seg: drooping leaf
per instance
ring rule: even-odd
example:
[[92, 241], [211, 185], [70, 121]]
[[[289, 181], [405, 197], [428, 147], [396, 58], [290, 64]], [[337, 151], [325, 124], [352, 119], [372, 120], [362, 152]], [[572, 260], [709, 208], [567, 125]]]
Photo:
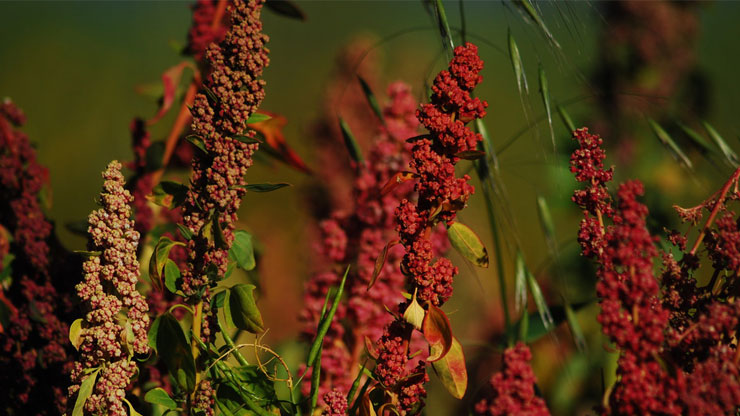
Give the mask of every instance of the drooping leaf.
[[338, 117], [340, 127], [344, 141], [346, 147], [348, 151], [350, 156], [355, 162], [359, 163], [363, 162], [362, 152], [355, 138], [348, 125], [342, 117]]
[[530, 0], [514, 0], [514, 4], [518, 6], [524, 13], [528, 17], [534, 22], [553, 46], [559, 49], [561, 47], [547, 27], [544, 21], [533, 5]]
[[422, 324], [424, 321], [425, 311], [421, 305], [417, 301], [415, 295], [410, 303], [407, 307], [403, 314], [404, 320], [414, 326], [418, 330], [422, 330]]
[[524, 92], [528, 95], [528, 85], [526, 75], [523, 68], [523, 64], [519, 50], [510, 28], [508, 29], [508, 41], [509, 57], [516, 77], [519, 94], [522, 95], [522, 85], [524, 88]]
[[460, 399], [464, 396], [467, 386], [467, 374], [464, 355], [462, 347], [457, 339], [453, 336], [451, 348], [448, 353], [441, 359], [432, 363], [432, 366], [443, 385], [451, 394], [455, 398]]
[[449, 320], [445, 313], [439, 308], [431, 304], [430, 305], [422, 324], [422, 330], [424, 337], [429, 344], [430, 348], [429, 356], [426, 361], [433, 363], [445, 357], [449, 352], [452, 346], [453, 338], [451, 327]]
[[705, 121], [702, 124], [712, 139], [719, 148], [722, 153], [732, 166], [737, 166], [740, 162], [738, 156], [726, 142], [714, 127]]
[[515, 311], [526, 310], [527, 302], [527, 271], [525, 262], [521, 251], [517, 250], [515, 266]]
[[265, 4], [267, 8], [278, 14], [291, 18], [297, 19], [302, 21], [306, 21], [307, 17], [305, 13], [298, 7], [296, 3], [290, 0], [267, 0]]
[[149, 262], [149, 276], [153, 286], [160, 291], [163, 289], [162, 274], [172, 248], [177, 245], [184, 246], [184, 243], [174, 241], [167, 237], [161, 237], [154, 249]]
[[185, 139], [197, 148], [201, 150], [202, 152], [207, 154], [208, 152], [205, 146], [205, 144], [202, 138], [197, 135], [189, 135], [185, 137]]
[[259, 183], [257, 184], [248, 184], [243, 186], [243, 188], [249, 191], [262, 193], [265, 192], [269, 192], [280, 189], [284, 187], [293, 186], [288, 183]]
[[181, 278], [181, 273], [176, 263], [170, 259], [167, 259], [164, 268], [165, 281], [164, 285], [173, 294], [177, 292], [177, 281]]
[[465, 225], [459, 222], [455, 222], [448, 227], [448, 236], [452, 246], [465, 258], [477, 266], [486, 268], [489, 264], [489, 259], [487, 251], [477, 234]]
[[174, 102], [176, 92], [185, 68], [189, 68], [197, 73], [197, 69], [192, 61], [184, 61], [166, 70], [161, 76], [163, 88], [163, 91], [161, 105], [156, 115], [152, 119], [148, 121], [148, 124], [153, 124], [160, 120], [169, 110]]
[[384, 117], [377, 100], [370, 87], [364, 79], [359, 75], [357, 77], [362, 89], [365, 96], [371, 108], [381, 122], [385, 125], [385, 121]]
[[74, 321], [70, 326], [69, 335], [69, 339], [71, 343], [75, 349], [79, 349], [79, 347], [82, 341], [81, 336], [83, 318], [79, 318]]
[[163, 388], [157, 387], [147, 392], [144, 398], [146, 402], [163, 406], [167, 409], [174, 410], [178, 408], [177, 404], [169, 395]]
[[561, 119], [561, 120], [570, 134], [576, 129], [575, 125], [571, 117], [562, 105], [558, 105], [557, 110]]
[[345, 283], [350, 269], [348, 265], [346, 269], [337, 291], [330, 310], [326, 315], [322, 317], [317, 330], [317, 334], [310, 348], [306, 362], [309, 367], [313, 366], [317, 357], [324, 338], [329, 328], [338, 307], [344, 288]]
[[550, 132], [553, 149], [555, 152], [556, 148], [555, 139], [552, 118], [552, 113], [550, 100], [550, 96], [547, 78], [543, 67], [540, 63], [538, 70], [539, 79], [540, 93], [546, 112], [548, 124]]
[[689, 169], [693, 169], [693, 164], [667, 132], [656, 122], [652, 119], [648, 119], [649, 124], [654, 133], [659, 140], [671, 153], [674, 158], [682, 165]]
[[241, 230], [236, 230], [234, 233], [234, 240], [231, 248], [229, 251], [229, 258], [235, 260], [238, 266], [242, 269], [247, 271], [252, 270], [256, 267], [256, 263], [254, 255], [253, 236], [248, 232]]
[[[260, 148], [265, 151], [271, 156], [299, 171], [311, 175], [311, 170], [301, 158], [288, 144], [283, 131], [284, 128], [287, 124], [287, 120], [284, 116], [264, 111], [259, 112], [269, 115], [270, 119], [248, 125], [249, 127], [256, 131], [260, 136], [264, 138], [265, 145]], [[256, 154], [258, 156], [261, 152]]]
[[75, 403], [72, 414], [72, 416], [84, 416], [84, 405], [87, 399], [92, 395], [93, 389], [95, 385], [95, 381], [99, 372], [100, 372], [100, 367], [93, 372], [81, 383]]
[[195, 377], [196, 371], [195, 364], [189, 344], [185, 335], [177, 319], [171, 313], [167, 312], [157, 318], [159, 322], [156, 328], [156, 349], [159, 357], [165, 364], [171, 376], [180, 387], [187, 392], [193, 392], [195, 385]]
[[387, 183], [383, 187], [380, 193], [382, 197], [388, 194], [398, 187], [400, 184], [416, 178], [418, 176], [414, 172], [403, 171], [402, 172], [398, 172], [388, 179]]
[[374, 285], [382, 270], [384, 266], [387, 257], [388, 251], [390, 248], [397, 244], [399, 244], [399, 240], [394, 240], [387, 243], [376, 260], [372, 277], [368, 285], [368, 291]]
[[135, 410], [135, 409], [131, 403], [126, 398], [122, 398], [122, 401], [127, 404], [127, 405], [129, 409], [129, 416], [143, 416], [142, 414]]
[[265, 121], [271, 119], [272, 117], [268, 114], [263, 113], [259, 112], [256, 112], [249, 116], [249, 117], [247, 121], [247, 124], [253, 124]]
[[253, 333], [259, 333], [264, 332], [264, 324], [261, 315], [254, 298], [254, 290], [256, 286], [249, 284], [237, 284], [232, 287], [229, 292], [229, 298], [228, 302], [233, 322], [237, 328]]

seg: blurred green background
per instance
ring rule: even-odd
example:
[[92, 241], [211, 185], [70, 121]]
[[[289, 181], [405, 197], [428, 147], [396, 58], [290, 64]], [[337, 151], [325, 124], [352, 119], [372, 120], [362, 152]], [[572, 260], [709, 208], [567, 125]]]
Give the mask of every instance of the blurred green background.
[[[128, 126], [133, 116], [151, 117], [157, 109], [153, 99], [135, 92], [138, 86], [157, 85], [161, 72], [184, 59], [179, 51], [184, 44], [191, 16], [188, 2], [4, 2], [0, 2], [0, 97], [11, 97], [29, 116], [25, 130], [37, 147], [40, 161], [50, 169], [53, 204], [50, 215], [60, 225], [85, 218], [95, 207], [93, 198], [101, 185], [100, 172], [110, 159], [132, 160]], [[326, 86], [333, 76], [337, 53], [352, 39], [365, 35], [381, 41], [372, 51], [379, 64], [379, 78], [373, 87], [383, 102], [385, 86], [394, 79], [409, 82], [421, 100], [425, 84], [446, 63], [435, 21], [419, 1], [298, 1], [309, 18], [304, 23], [263, 11], [265, 30], [270, 36], [271, 64], [266, 73], [267, 97], [261, 108], [287, 116], [286, 138], [310, 166], [313, 160], [312, 124], [321, 116]], [[537, 3], [562, 49], [552, 48], [536, 28], [507, 2], [465, 1], [464, 6], [468, 38], [477, 43], [485, 63], [484, 81], [475, 93], [490, 103], [485, 121], [495, 143], [503, 144], [543, 113], [537, 82], [537, 64], [546, 69], [553, 101], [566, 104], [577, 125], [597, 119], [593, 73], [600, 63], [600, 35], [613, 24], [602, 11], [605, 2]], [[517, 237], [531, 270], [540, 271], [550, 255], [537, 218], [535, 195], [545, 195], [554, 214], [562, 261], [560, 286], [572, 286], [572, 294], [587, 291], [593, 281], [588, 268], [579, 262], [574, 241], [579, 213], [568, 203], [574, 184], [567, 172], [568, 133], [555, 116], [554, 131], [560, 153], [553, 154], [546, 122], [528, 130], [499, 158], [501, 177], [508, 192], [507, 209], [516, 215], [506, 231], [511, 242]], [[310, 217], [304, 203], [308, 177], [279, 164], [261, 164], [250, 170], [249, 182], [290, 182], [296, 186], [273, 193], [247, 195], [239, 218], [266, 247], [260, 267], [264, 289], [260, 302], [273, 345], [295, 339], [302, 286], [311, 271]], [[697, 6], [699, 30], [695, 47], [696, 67], [704, 74], [707, 103], [705, 116], [733, 148], [738, 148], [740, 92], [737, 76], [740, 3], [716, 2]], [[634, 117], [636, 150], [617, 168], [618, 178], [639, 177], [655, 192], [646, 199], [658, 214], [668, 216], [671, 203], [694, 205], [713, 192], [727, 172], [702, 159], [697, 151], [686, 150], [696, 166], [693, 172], [680, 168], [651, 134], [644, 118]], [[589, 340], [588, 354], [572, 354], [567, 331], [537, 343], [534, 364], [549, 403], [560, 414], [577, 414], [592, 406], [594, 388], [583, 384], [600, 378], [591, 361], [605, 359], [592, 305], [578, 314]], [[494, 269], [476, 270], [453, 255], [462, 272], [456, 280], [455, 295], [446, 307], [469, 356], [493, 354], [492, 331], [502, 327]], [[521, 100], [508, 56], [507, 34], [509, 27], [517, 39], [529, 80], [530, 94]], [[479, 232], [490, 248], [492, 243], [482, 200], [476, 194], [460, 218]], [[427, 414], [456, 414], [445, 393], [432, 384]], [[85, 240], [57, 226], [59, 237], [72, 249], [82, 249]], [[451, 25], [460, 27], [459, 2], [445, 1]], [[556, 286], [543, 272], [545, 292], [554, 303], [560, 302]], [[489, 376], [481, 371], [471, 378], [469, 392], [475, 392]], [[674, 97], [645, 97], [657, 106]], [[153, 129], [153, 140], [164, 139], [165, 128]], [[171, 123], [172, 113], [160, 126]], [[574, 402], [581, 395], [589, 399]]]

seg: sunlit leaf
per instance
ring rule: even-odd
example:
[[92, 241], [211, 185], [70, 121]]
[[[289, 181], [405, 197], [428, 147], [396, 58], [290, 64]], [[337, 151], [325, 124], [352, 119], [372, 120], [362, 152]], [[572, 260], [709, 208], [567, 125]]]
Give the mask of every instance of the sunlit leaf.
[[451, 348], [448, 353], [438, 361], [433, 362], [432, 366], [443, 385], [451, 394], [455, 398], [460, 399], [464, 396], [467, 386], [467, 374], [464, 355], [462, 347], [457, 339], [453, 336]]
[[432, 0], [434, 5], [435, 12], [437, 19], [438, 23], [438, 27], [445, 46], [451, 52], [454, 48], [454, 42], [453, 42], [449, 25], [443, 5], [441, 0]]
[[240, 268], [247, 271], [252, 270], [256, 267], [256, 263], [254, 255], [253, 236], [248, 232], [241, 230], [236, 230], [234, 233], [234, 240], [231, 248], [229, 251], [229, 258], [235, 260]]
[[527, 300], [527, 271], [525, 262], [521, 251], [517, 250], [515, 265], [515, 310], [517, 311], [526, 310]]
[[177, 409], [177, 404], [169, 395], [163, 388], [157, 387], [147, 392], [144, 398], [145, 401], [149, 403], [160, 405], [168, 409]]
[[489, 261], [487, 251], [477, 234], [465, 225], [459, 222], [455, 222], [448, 227], [448, 236], [452, 246], [465, 258], [470, 261], [475, 265], [481, 267], [488, 267]]
[[257, 112], [256, 112], [249, 116], [249, 117], [247, 121], [247, 124], [252, 124], [262, 122], [271, 119], [272, 117], [268, 114]]
[[539, 79], [540, 93], [546, 112], [548, 124], [550, 132], [553, 149], [554, 151], [556, 148], [555, 139], [552, 118], [552, 114], [549, 89], [544, 67], [540, 63], [538, 70]]
[[445, 313], [439, 308], [431, 304], [430, 305], [422, 324], [422, 330], [424, 337], [429, 344], [430, 348], [429, 356], [426, 362], [435, 362], [445, 357], [451, 349], [453, 341], [453, 337], [450, 323]]
[[519, 94], [522, 95], [522, 85], [524, 88], [524, 92], [528, 94], [528, 85], [526, 75], [524, 71], [520, 53], [517, 45], [510, 28], [508, 29], [508, 41], [509, 57], [515, 73]]
[[350, 269], [348, 265], [346, 269], [328, 314], [322, 317], [317, 330], [317, 334], [309, 350], [308, 357], [306, 362], [309, 367], [313, 366], [317, 357], [324, 338], [329, 328], [338, 307], [344, 288], [345, 283]]
[[570, 134], [576, 129], [574, 122], [569, 114], [562, 105], [558, 105], [557, 110], [561, 120]]
[[398, 187], [401, 184], [408, 181], [416, 178], [418, 175], [412, 172], [402, 171], [403, 172], [398, 172], [389, 178], [387, 182], [383, 187], [380, 193], [382, 197], [388, 194]]
[[101, 369], [97, 369], [89, 375], [82, 383], [78, 391], [77, 398], [72, 412], [72, 416], [84, 416], [84, 405], [86, 401], [92, 394], [96, 378]]
[[69, 339], [71, 343], [75, 349], [79, 349], [79, 347], [82, 341], [81, 336], [83, 318], [79, 318], [74, 321], [70, 326], [69, 333]]
[[422, 324], [424, 321], [425, 315], [425, 311], [421, 305], [417, 301], [416, 296], [414, 296], [411, 302], [407, 307], [403, 314], [404, 320], [414, 326], [418, 330], [422, 330]]
[[148, 124], [153, 124], [160, 120], [169, 110], [171, 108], [174, 101], [178, 85], [179, 85], [184, 69], [189, 68], [195, 72], [198, 71], [192, 61], [184, 61], [168, 69], [161, 76], [163, 88], [161, 105], [156, 115], [152, 119], [148, 121]]

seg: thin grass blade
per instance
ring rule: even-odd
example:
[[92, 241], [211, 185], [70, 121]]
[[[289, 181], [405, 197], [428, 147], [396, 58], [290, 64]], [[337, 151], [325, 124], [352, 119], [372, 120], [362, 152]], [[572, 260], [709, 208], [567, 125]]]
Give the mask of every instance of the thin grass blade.
[[693, 169], [693, 165], [691, 161], [667, 132], [657, 122], [652, 119], [648, 119], [651, 128], [656, 136], [663, 145], [667, 147], [677, 161], [685, 167], [689, 169]]
[[541, 96], [545, 108], [553, 147], [553, 151], [557, 151], [556, 150], [554, 131], [552, 119], [552, 115], [549, 90], [547, 79], [542, 63], [541, 65], [540, 63], [538, 73], [539, 77], [540, 91]]
[[712, 139], [719, 148], [722, 153], [725, 157], [733, 166], [737, 166], [740, 162], [737, 155], [732, 149], [725, 141], [715, 128], [707, 122], [705, 121], [701, 123]]

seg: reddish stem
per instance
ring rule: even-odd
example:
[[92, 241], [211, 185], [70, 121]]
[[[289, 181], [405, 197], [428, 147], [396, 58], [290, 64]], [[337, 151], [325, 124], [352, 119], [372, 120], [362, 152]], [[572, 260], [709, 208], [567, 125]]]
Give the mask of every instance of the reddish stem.
[[720, 191], [719, 197], [718, 197], [707, 221], [699, 235], [690, 252], [694, 256], [700, 244], [704, 238], [707, 230], [708, 230], [723, 204], [729, 190], [732, 184], [737, 181], [740, 176], [740, 168], [738, 168], [724, 185]]

